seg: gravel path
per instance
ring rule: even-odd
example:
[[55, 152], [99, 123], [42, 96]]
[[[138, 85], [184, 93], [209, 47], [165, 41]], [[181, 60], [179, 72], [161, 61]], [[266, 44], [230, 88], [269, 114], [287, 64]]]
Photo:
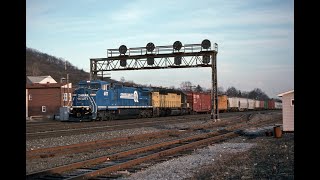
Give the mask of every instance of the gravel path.
[[216, 161], [212, 164], [206, 166], [202, 166], [191, 178], [187, 178], [184, 180], [196, 180], [200, 179], [204, 180], [219, 179], [278, 179], [294, 180], [294, 133], [289, 134], [285, 134], [280, 138], [275, 138], [272, 136], [258, 136], [254, 138], [246, 137], [241, 137], [230, 140], [229, 143], [237, 143], [241, 142], [252, 143], [256, 144], [249, 151], [232, 154]]
[[155, 165], [143, 171], [136, 173], [131, 176], [126, 178], [121, 179], [128, 180], [161, 180], [159, 179], [168, 180], [170, 179], [175, 180], [181, 180], [190, 177], [192, 177], [193, 173], [196, 173], [198, 169], [202, 166], [207, 165], [212, 163], [216, 160], [224, 157], [230, 155], [228, 154], [239, 152], [243, 152], [249, 150], [255, 144], [247, 143], [221, 143], [223, 144], [218, 144], [201, 149], [197, 150], [190, 155], [174, 159], [161, 163]]
[[201, 179], [205, 180], [214, 179], [293, 179], [293, 158], [294, 160], [293, 151], [294, 147], [293, 134], [285, 134], [280, 138], [275, 138], [271, 136], [266, 137], [264, 132], [271, 130], [273, 126], [262, 126], [264, 127], [250, 128], [244, 131], [243, 135], [218, 144], [212, 145], [195, 151], [190, 155], [177, 158], [161, 163], [152, 166], [139, 172], [132, 174], [127, 174], [128, 177], [118, 178], [124, 180], [196, 180]]

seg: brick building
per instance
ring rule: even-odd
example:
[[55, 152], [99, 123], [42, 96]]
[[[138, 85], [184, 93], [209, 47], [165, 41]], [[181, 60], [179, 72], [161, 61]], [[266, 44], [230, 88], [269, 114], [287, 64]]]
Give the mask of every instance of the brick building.
[[35, 83], [37, 84], [26, 84], [26, 117], [38, 116], [51, 119], [56, 115], [59, 115], [59, 108], [65, 106], [70, 106], [72, 102], [71, 98], [72, 92], [75, 90], [72, 87], [72, 83], [68, 83], [68, 87], [66, 83], [51, 83], [41, 84]]

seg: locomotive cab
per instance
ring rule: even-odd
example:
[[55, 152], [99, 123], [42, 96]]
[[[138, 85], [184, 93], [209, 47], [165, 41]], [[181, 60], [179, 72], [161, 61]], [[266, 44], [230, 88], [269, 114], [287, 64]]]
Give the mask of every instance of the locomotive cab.
[[69, 117], [83, 120], [88, 119], [88, 120], [95, 119], [96, 119], [97, 115], [98, 106], [97, 105], [97, 100], [96, 98], [98, 94], [103, 94], [104, 96], [108, 96], [108, 92], [110, 89], [110, 85], [108, 82], [100, 81], [80, 81], [78, 85], [78, 88], [74, 91], [72, 99], [72, 105], [69, 112]]

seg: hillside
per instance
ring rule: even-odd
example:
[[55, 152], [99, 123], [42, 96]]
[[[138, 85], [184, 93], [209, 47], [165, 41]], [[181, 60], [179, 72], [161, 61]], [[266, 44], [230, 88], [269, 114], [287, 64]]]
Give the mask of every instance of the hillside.
[[[69, 76], [69, 82], [70, 82], [75, 85], [81, 80], [89, 80], [90, 76], [89, 72], [85, 72], [83, 69], [79, 69], [66, 60], [44, 53], [40, 52], [37, 50], [30, 48], [26, 47], [26, 76], [36, 76], [49, 75], [54, 78], [57, 82], [60, 82], [61, 78], [66, 78], [68, 72]], [[65, 67], [65, 65], [67, 70], [66, 72]], [[89, 59], [88, 61], [88, 66], [89, 64]]]
[[[79, 81], [84, 80], [89, 80], [90, 76], [89, 72], [85, 72], [85, 71], [74, 66], [68, 61], [39, 51], [31, 48], [26, 48], [26, 76], [40, 76], [49, 75], [54, 78], [58, 82], [60, 82], [61, 78], [66, 78], [68, 72], [69, 76], [69, 80], [75, 88]], [[225, 94], [229, 96], [236, 97], [240, 97], [249, 98], [253, 99], [266, 100], [270, 99], [266, 93], [260, 89], [256, 88], [249, 92], [239, 90], [234, 87], [229, 87], [225, 92], [221, 89], [219, 93], [219, 87], [218, 90], [218, 94]], [[132, 81], [125, 81], [124, 79], [119, 82], [115, 80], [108, 77], [104, 77], [103, 80], [108, 81], [112, 83], [121, 83], [125, 86], [142, 87], [149, 87], [158, 88], [162, 89], [162, 87], [158, 87], [150, 85], [146, 85], [138, 84]], [[182, 82], [182, 87], [177, 89], [184, 90], [188, 87], [192, 87], [192, 83], [188, 81], [186, 82]], [[194, 91], [203, 91], [199, 85]], [[274, 99], [278, 102], [282, 102], [279, 98]], [[65, 65], [66, 67], [67, 70], [65, 70]], [[165, 89], [169, 88], [163, 87]], [[89, 59], [88, 64], [89, 66]]]

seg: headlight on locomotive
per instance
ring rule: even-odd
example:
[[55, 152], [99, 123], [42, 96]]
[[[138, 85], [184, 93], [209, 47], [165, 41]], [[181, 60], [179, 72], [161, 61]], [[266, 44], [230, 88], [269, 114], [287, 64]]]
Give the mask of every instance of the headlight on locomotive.
[[73, 114], [73, 108], [71, 106], [69, 109], [69, 113], [72, 114]]

